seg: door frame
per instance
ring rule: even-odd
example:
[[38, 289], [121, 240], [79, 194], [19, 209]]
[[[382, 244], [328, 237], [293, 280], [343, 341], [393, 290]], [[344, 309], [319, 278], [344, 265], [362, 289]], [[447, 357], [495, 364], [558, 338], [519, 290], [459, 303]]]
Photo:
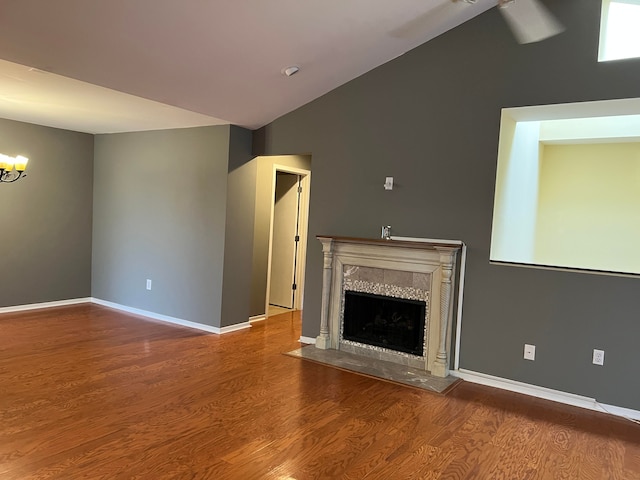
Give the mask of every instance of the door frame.
[[265, 301], [265, 318], [269, 318], [269, 302], [271, 283], [272, 249], [276, 183], [277, 175], [278, 171], [301, 176], [300, 184], [302, 188], [300, 199], [299, 224], [299, 232], [300, 240], [298, 244], [295, 275], [297, 288], [293, 306], [294, 310], [302, 310], [303, 304], [303, 297], [305, 278], [308, 225], [308, 214], [309, 208], [311, 171], [307, 170], [278, 164], [273, 164], [272, 169], [271, 196], [269, 230], [269, 242], [268, 251], [266, 292]]

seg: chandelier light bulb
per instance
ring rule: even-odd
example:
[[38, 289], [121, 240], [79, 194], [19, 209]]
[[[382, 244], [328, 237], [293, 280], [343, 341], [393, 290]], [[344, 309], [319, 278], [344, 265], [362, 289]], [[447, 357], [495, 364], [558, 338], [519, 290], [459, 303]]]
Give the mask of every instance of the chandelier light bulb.
[[23, 172], [26, 168], [28, 162], [28, 158], [21, 155], [17, 155], [15, 159], [15, 169], [20, 172]]
[[20, 155], [16, 156], [15, 158], [5, 154], [0, 153], [0, 183], [11, 183], [25, 176], [24, 172], [26, 169], [28, 161], [27, 157]]

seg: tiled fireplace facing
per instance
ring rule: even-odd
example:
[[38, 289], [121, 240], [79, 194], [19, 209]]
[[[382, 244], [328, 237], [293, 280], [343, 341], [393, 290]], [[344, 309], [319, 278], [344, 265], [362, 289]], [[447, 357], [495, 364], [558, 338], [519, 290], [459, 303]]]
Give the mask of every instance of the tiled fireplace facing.
[[322, 349], [334, 349], [423, 369], [434, 375], [444, 377], [448, 376], [452, 323], [455, 262], [460, 245], [443, 242], [401, 241], [318, 236], [323, 245], [324, 263], [323, 288], [320, 335], [316, 338], [316, 347]]

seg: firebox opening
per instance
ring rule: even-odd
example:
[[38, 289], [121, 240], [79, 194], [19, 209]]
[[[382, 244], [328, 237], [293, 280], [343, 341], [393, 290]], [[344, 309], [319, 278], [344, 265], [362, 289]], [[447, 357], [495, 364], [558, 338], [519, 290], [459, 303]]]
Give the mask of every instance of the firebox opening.
[[348, 340], [420, 356], [423, 356], [426, 302], [418, 300], [403, 299], [352, 291], [345, 291], [344, 310], [343, 339]]

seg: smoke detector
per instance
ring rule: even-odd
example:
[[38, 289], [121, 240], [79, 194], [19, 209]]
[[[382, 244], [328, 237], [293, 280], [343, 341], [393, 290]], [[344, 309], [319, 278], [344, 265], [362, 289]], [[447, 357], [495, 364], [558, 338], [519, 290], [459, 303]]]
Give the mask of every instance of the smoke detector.
[[290, 77], [296, 74], [300, 70], [298, 66], [291, 66], [284, 68], [282, 71], [282, 73], [288, 77]]

